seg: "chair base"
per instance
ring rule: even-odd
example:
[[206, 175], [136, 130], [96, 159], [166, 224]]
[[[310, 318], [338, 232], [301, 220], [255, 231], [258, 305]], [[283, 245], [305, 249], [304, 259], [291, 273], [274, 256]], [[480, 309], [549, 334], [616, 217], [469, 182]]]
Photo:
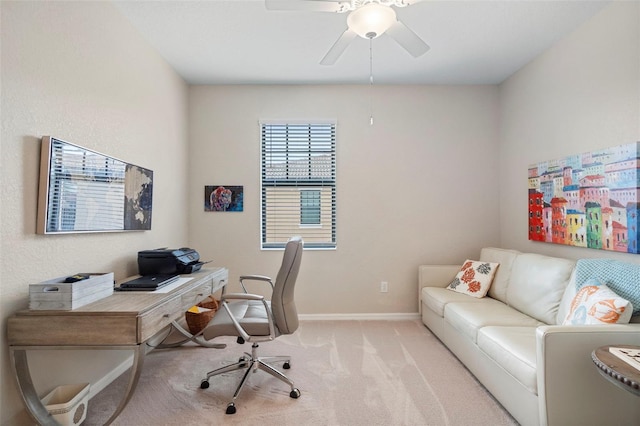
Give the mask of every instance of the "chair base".
[[259, 345], [253, 342], [251, 354], [246, 352], [237, 362], [211, 371], [206, 374], [206, 378], [201, 381], [200, 388], [205, 389], [209, 387], [209, 379], [214, 376], [238, 370], [247, 369], [233, 396], [232, 401], [227, 405], [226, 414], [234, 414], [236, 411], [235, 402], [248, 379], [250, 372], [256, 372], [258, 369], [264, 371], [276, 378], [288, 384], [291, 388], [290, 397], [296, 399], [301, 395], [299, 389], [295, 388], [293, 381], [277, 369], [270, 364], [279, 362], [283, 362], [283, 369], [290, 369], [290, 357], [286, 356], [260, 357], [257, 356], [257, 349]]

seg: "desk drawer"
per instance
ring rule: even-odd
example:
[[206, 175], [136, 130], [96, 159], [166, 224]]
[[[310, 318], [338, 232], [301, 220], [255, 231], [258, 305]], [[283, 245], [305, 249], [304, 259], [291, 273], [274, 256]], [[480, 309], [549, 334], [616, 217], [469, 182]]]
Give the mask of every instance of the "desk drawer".
[[212, 292], [212, 280], [206, 280], [206, 281], [191, 289], [181, 296], [182, 306], [182, 310], [185, 311], [191, 307], [209, 296]]
[[213, 277], [212, 293], [213, 292], [215, 292], [221, 289], [227, 284], [228, 278], [228, 273], [225, 269], [224, 273], [218, 275]]
[[173, 320], [182, 316], [184, 312], [182, 308], [180, 297], [176, 297], [168, 301], [144, 314], [139, 317], [139, 342], [143, 342], [157, 333], [170, 324]]

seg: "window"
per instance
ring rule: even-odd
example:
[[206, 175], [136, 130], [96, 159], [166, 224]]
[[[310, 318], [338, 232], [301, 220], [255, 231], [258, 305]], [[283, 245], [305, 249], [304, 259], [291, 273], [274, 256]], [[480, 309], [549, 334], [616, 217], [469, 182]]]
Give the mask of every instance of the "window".
[[261, 248], [282, 248], [292, 235], [301, 235], [305, 242], [305, 248], [336, 248], [336, 176], [335, 123], [299, 124], [275, 123], [261, 123]]
[[300, 225], [321, 225], [321, 190], [309, 190], [305, 189], [300, 191]]

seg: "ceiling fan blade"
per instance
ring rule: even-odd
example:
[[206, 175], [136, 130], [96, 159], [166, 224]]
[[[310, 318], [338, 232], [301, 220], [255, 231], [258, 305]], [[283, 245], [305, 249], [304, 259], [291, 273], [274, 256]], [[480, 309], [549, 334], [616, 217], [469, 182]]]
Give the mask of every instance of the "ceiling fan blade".
[[266, 9], [271, 10], [305, 11], [322, 12], [338, 12], [341, 8], [341, 4], [342, 2], [330, 0], [265, 0]]
[[349, 29], [347, 29], [334, 44], [323, 58], [320, 63], [322, 65], [333, 65], [346, 49], [350, 43], [356, 36], [357, 34]]
[[390, 36], [413, 56], [418, 57], [427, 52], [430, 48], [418, 35], [400, 21], [397, 21], [385, 32]]

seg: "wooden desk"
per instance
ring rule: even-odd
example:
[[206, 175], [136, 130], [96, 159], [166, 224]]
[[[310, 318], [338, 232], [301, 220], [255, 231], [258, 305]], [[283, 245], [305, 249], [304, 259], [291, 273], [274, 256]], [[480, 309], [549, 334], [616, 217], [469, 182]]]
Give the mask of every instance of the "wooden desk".
[[118, 350], [132, 350], [134, 358], [126, 394], [106, 424], [110, 424], [126, 406], [136, 386], [146, 353], [154, 349], [145, 342], [170, 327], [183, 317], [187, 309], [223, 287], [228, 279], [228, 269], [220, 267], [203, 269], [195, 273], [183, 276], [191, 280], [166, 293], [150, 292], [119, 292], [95, 302], [70, 311], [32, 310], [19, 311], [8, 319], [7, 331], [12, 366], [21, 394], [29, 413], [40, 425], [57, 425], [43, 405], [34, 388], [28, 365], [26, 350], [65, 350], [69, 349]]

